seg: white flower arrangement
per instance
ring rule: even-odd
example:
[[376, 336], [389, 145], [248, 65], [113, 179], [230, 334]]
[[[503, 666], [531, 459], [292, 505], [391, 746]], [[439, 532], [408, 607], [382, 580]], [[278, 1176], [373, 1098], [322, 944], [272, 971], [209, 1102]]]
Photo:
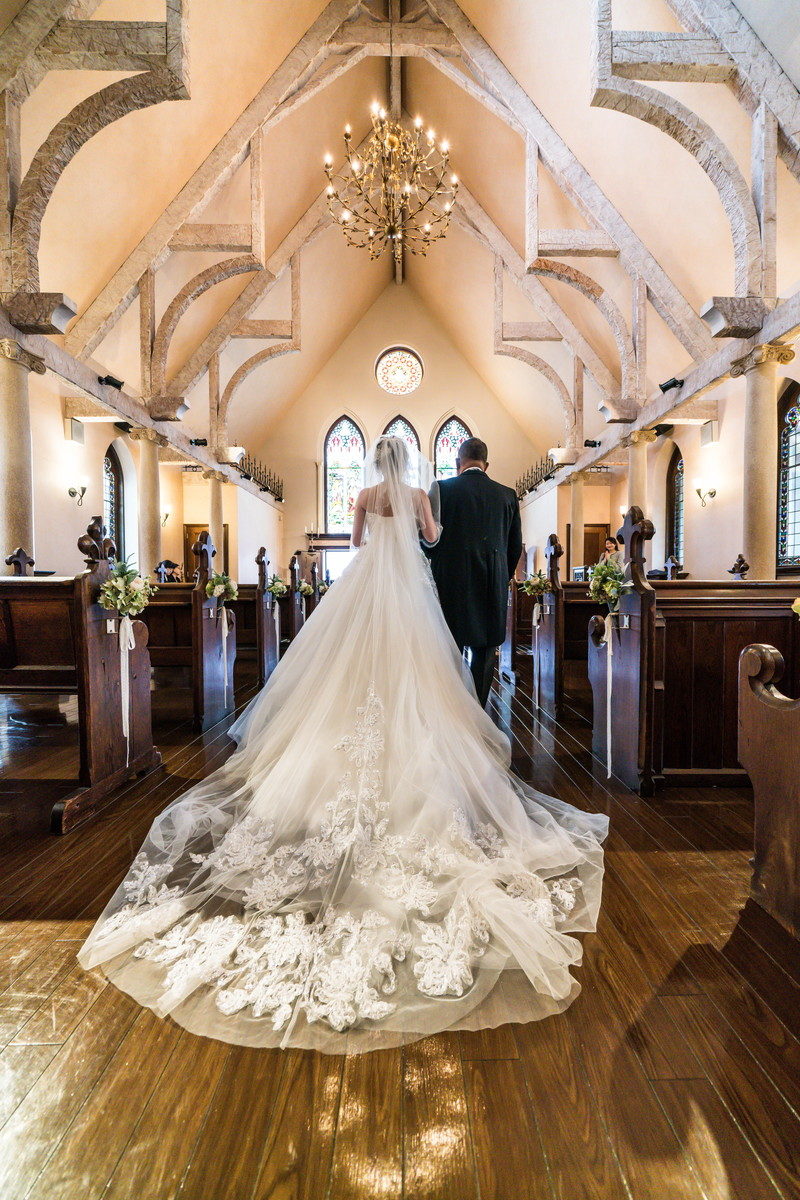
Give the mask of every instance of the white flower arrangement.
[[101, 587], [98, 599], [101, 606], [110, 610], [116, 610], [120, 616], [136, 616], [146, 608], [152, 595], [159, 589], [140, 575], [135, 567], [127, 562], [116, 562], [111, 569], [110, 576]]
[[288, 590], [287, 584], [274, 573], [269, 583], [265, 589], [277, 598], [284, 596]]
[[800, 596], [791, 604], [792, 611], [800, 617]]
[[308, 581], [302, 580], [298, 583], [296, 591], [304, 597], [310, 596], [314, 594], [314, 588]]
[[525, 580], [520, 582], [518, 586], [520, 591], [529, 596], [533, 597], [537, 600], [541, 600], [545, 593], [552, 591], [552, 586], [550, 580], [540, 568], [539, 570]]
[[619, 566], [613, 561], [599, 563], [592, 568], [589, 583], [589, 595], [591, 599], [607, 605], [610, 614], [617, 610], [620, 597], [623, 592], [632, 588], [632, 583], [626, 580], [623, 572]]
[[217, 599], [221, 608], [226, 602], [236, 600], [238, 596], [238, 584], [227, 575], [222, 573], [214, 573], [206, 584], [206, 595]]
[[324, 581], [323, 581], [318, 584], [318, 593], [320, 597], [327, 593], [332, 585]]

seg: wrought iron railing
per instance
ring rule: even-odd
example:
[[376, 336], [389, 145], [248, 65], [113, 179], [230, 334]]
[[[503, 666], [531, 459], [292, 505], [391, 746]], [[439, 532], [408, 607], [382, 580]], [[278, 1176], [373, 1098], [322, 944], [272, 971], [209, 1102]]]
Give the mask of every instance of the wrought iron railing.
[[240, 472], [244, 478], [252, 480], [261, 490], [271, 493], [276, 500], [282, 502], [284, 498], [284, 480], [272, 471], [262, 462], [249, 454], [245, 454], [237, 465]]
[[548, 455], [542, 458], [520, 477], [516, 482], [516, 491], [518, 498], [522, 498], [529, 493], [536, 490], [542, 483], [554, 475], [557, 466], [551, 457]]

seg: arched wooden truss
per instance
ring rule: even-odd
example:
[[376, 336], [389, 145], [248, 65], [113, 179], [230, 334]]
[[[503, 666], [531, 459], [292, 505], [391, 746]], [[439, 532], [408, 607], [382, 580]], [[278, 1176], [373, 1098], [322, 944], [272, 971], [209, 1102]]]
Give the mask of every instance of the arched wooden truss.
[[219, 261], [198, 273], [182, 287], [167, 307], [159, 323], [152, 350], [151, 367], [152, 390], [154, 395], [160, 395], [166, 391], [166, 368], [169, 346], [179, 321], [197, 298], [216, 284], [240, 274], [251, 273], [262, 269], [258, 259], [251, 253]]
[[[24, 331], [61, 332], [75, 310], [66, 296], [39, 293], [39, 249], [42, 221], [49, 202], [66, 166], [89, 139], [114, 121], [150, 105], [187, 96], [183, 0], [167, 0], [165, 22], [94, 22], [67, 19], [76, 6], [60, 0], [24, 6], [3, 36], [0, 48], [0, 86], [6, 88], [3, 97], [5, 139], [0, 155], [4, 159], [0, 172], [1, 202], [12, 213], [7, 245], [0, 256], [0, 286], [10, 318]], [[50, 69], [134, 70], [141, 73], [117, 81], [84, 99], [56, 124], [34, 155], [23, 180], [16, 180], [19, 158], [19, 105]], [[86, 17], [98, 6], [96, 0], [87, 0], [78, 9]]]
[[735, 288], [737, 296], [759, 296], [762, 292], [761, 257], [761, 237], [757, 213], [748, 184], [730, 150], [706, 122], [676, 98], [633, 79], [615, 74], [613, 57], [612, 0], [595, 0], [596, 22], [596, 52], [593, 65], [594, 72], [592, 102], [595, 106], [609, 108], [635, 117], [667, 134], [692, 155], [715, 186], [728, 219], [733, 242]]
[[[503, 264], [499, 257], [495, 255], [494, 264], [494, 350], [496, 354], [513, 358], [531, 367], [547, 381], [556, 393], [563, 415], [566, 433], [566, 446], [572, 447], [577, 444], [579, 433], [577, 426], [576, 405], [559, 374], [547, 361], [513, 341], [504, 339], [503, 304]], [[525, 331], [515, 329], [510, 332], [523, 335]]]
[[300, 257], [298, 253], [291, 259], [289, 267], [291, 274], [291, 320], [285, 323], [289, 337], [269, 345], [249, 357], [235, 370], [224, 389], [220, 393], [219, 364], [219, 353], [214, 352], [214, 368], [209, 370], [209, 389], [210, 427], [212, 444], [217, 454], [223, 454], [228, 442], [228, 419], [232, 403], [239, 387], [250, 374], [265, 363], [301, 348], [300, 297]]

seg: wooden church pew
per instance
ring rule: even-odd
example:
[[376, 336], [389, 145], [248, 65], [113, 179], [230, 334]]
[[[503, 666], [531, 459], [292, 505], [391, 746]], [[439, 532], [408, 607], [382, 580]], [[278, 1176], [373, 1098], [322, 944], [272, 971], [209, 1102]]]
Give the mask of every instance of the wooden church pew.
[[115, 553], [113, 542], [103, 536], [102, 519], [95, 517], [77, 543], [89, 569], [73, 578], [30, 577], [25, 573], [34, 561], [17, 551], [14, 576], [0, 578], [0, 692], [6, 694], [77, 695], [79, 726], [79, 777], [76, 789], [55, 804], [51, 813], [51, 829], [59, 833], [68, 832], [87, 819], [125, 780], [159, 764], [161, 756], [152, 743], [149, 659], [147, 629], [141, 620], [133, 621], [134, 649], [129, 652], [129, 738], [123, 735], [119, 635], [119, 620], [97, 603], [98, 591], [109, 575], [109, 556]]
[[290, 564], [288, 585], [289, 589], [285, 595], [279, 598], [280, 634], [280, 651], [281, 657], [300, 630], [305, 620], [306, 608], [303, 597], [297, 590], [300, 579], [300, 568], [297, 556], [293, 554]]
[[227, 604], [236, 617], [236, 644], [238, 657], [252, 658], [256, 661], [259, 687], [263, 687], [277, 664], [279, 640], [277, 607], [273, 594], [267, 590], [269, 577], [265, 546], [261, 547], [255, 560], [258, 568], [258, 580], [256, 584], [239, 584], [237, 600]]
[[506, 636], [499, 652], [499, 668], [502, 675], [513, 683], [515, 681], [519, 654], [531, 655], [533, 599], [519, 589], [518, 582], [525, 578], [526, 566], [526, 554], [523, 548], [515, 573], [514, 579], [509, 583], [506, 619]]
[[[653, 537], [653, 525], [634, 507], [626, 517], [624, 531], [632, 588], [620, 601], [619, 617], [613, 620], [611, 743], [613, 772], [631, 788], [649, 796], [657, 784], [695, 786], [747, 784], [747, 774], [739, 762], [737, 748], [738, 657], [743, 648], [754, 641], [775, 644], [786, 659], [787, 676], [794, 689], [800, 677], [800, 628], [791, 608], [797, 584], [767, 581], [646, 580], [644, 570], [644, 544]], [[607, 690], [608, 668], [606, 645], [602, 642], [602, 619], [592, 618], [589, 629], [589, 673], [593, 696], [593, 751], [605, 763], [608, 738]]]
[[744, 648], [739, 659], [739, 721], [738, 738], [739, 758], [749, 775], [754, 789], [755, 815], [754, 855], [751, 896], [796, 938], [800, 937], [800, 767], [800, 699], [789, 699], [776, 687], [784, 676], [785, 664], [782, 654], [772, 645], [755, 644]]
[[223, 650], [223, 627], [218, 599], [206, 595], [206, 585], [211, 573], [211, 561], [216, 551], [205, 529], [192, 549], [198, 564], [195, 583], [162, 583], [142, 615], [149, 631], [150, 657], [154, 668], [188, 668], [191, 677], [193, 720], [195, 729], [205, 730], [232, 712], [234, 707], [234, 668], [236, 653], [236, 616], [230, 611], [227, 643]]
[[562, 581], [560, 575], [560, 560], [564, 552], [554, 532], [549, 536], [545, 550], [546, 571], [552, 590], [544, 596], [541, 607], [538, 631], [533, 634], [534, 668], [533, 676], [534, 698], [547, 714], [560, 721], [564, 713], [565, 689], [571, 680], [586, 676], [587, 646], [586, 628], [589, 618], [601, 612], [602, 607], [589, 598], [587, 582], [583, 581]]

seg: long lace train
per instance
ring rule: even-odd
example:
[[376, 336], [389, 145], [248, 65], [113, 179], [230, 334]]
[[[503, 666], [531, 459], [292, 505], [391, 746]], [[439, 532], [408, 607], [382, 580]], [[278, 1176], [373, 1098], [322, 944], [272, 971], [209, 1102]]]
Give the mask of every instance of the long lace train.
[[443, 620], [424, 558], [389, 517], [371, 516], [369, 541], [321, 602], [266, 687], [231, 730], [240, 746], [225, 765], [158, 816], [141, 851], [78, 955], [84, 967], [100, 966], [112, 982], [158, 1013], [197, 1033], [245, 1045], [313, 1047], [330, 1052], [371, 1050], [452, 1028], [476, 1028], [539, 1018], [565, 1009], [580, 989], [569, 968], [580, 962], [581, 946], [574, 933], [594, 929], [600, 898], [606, 817], [582, 812], [526, 786], [509, 772], [509, 743], [479, 706]]

